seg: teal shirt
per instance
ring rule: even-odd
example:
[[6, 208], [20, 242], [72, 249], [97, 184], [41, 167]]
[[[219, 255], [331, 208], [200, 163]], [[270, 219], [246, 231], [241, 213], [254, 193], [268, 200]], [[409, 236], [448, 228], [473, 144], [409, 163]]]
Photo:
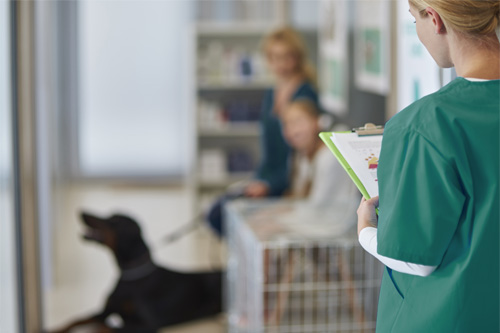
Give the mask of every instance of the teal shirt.
[[378, 234], [378, 253], [388, 257], [417, 264], [437, 266], [436, 270], [427, 277], [414, 276], [386, 269], [381, 288], [377, 321], [377, 332], [440, 332], [499, 332], [499, 202], [499, 149], [500, 81], [472, 82], [462, 78], [457, 78], [437, 92], [421, 99], [393, 117], [386, 125], [378, 170], [380, 200]]

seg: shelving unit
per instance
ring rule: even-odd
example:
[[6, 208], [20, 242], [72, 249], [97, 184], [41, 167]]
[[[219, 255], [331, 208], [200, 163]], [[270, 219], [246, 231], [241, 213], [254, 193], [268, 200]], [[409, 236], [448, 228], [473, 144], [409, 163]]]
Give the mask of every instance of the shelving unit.
[[232, 83], [226, 82], [216, 82], [204, 83], [202, 82], [198, 83], [198, 89], [202, 91], [206, 91], [229, 90], [233, 91], [244, 90], [242, 91], [251, 90], [260, 90], [269, 88], [270, 82], [261, 81], [261, 82], [254, 81], [250, 83], [244, 83], [236, 82]]
[[252, 124], [233, 124], [222, 128], [210, 129], [200, 129], [198, 136], [201, 137], [219, 137], [223, 138], [238, 137], [257, 137], [259, 134], [259, 129], [257, 124], [250, 123]]
[[[267, 33], [285, 22], [287, 15], [287, 0], [267, 1], [243, 0], [234, 1], [202, 0], [198, 8], [197, 23], [193, 30], [194, 63], [194, 106], [195, 132], [193, 156], [194, 160], [194, 175], [192, 179], [192, 186], [196, 211], [205, 210], [217, 196], [223, 193], [230, 184], [251, 178], [260, 160], [259, 124], [261, 105], [265, 92], [273, 86], [272, 79], [266, 68], [265, 60], [261, 52], [261, 40]], [[307, 42], [310, 38], [309, 48], [313, 48], [313, 57], [316, 57], [317, 37], [317, 30], [302, 31]]]
[[194, 144], [195, 174], [193, 185], [196, 209], [206, 209], [218, 194], [223, 193], [228, 186], [236, 182], [251, 178], [260, 158], [259, 137], [259, 120], [261, 104], [265, 91], [272, 87], [272, 81], [265, 68], [264, 60], [260, 53], [260, 43], [263, 36], [273, 27], [269, 24], [261, 25], [246, 23], [233, 24], [198, 23], [194, 30], [195, 58], [195, 102], [196, 136]]

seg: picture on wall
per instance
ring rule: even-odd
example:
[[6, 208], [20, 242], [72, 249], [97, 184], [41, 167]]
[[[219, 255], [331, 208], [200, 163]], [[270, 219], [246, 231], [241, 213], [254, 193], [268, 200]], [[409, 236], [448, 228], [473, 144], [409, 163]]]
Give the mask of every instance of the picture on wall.
[[321, 15], [320, 20], [320, 55], [321, 59], [320, 64], [320, 72], [321, 101], [323, 108], [332, 113], [339, 115], [345, 114], [347, 110], [348, 87], [349, 83], [348, 78], [348, 25], [348, 9], [346, 0], [322, 0], [320, 4], [320, 11]]
[[382, 75], [382, 56], [381, 33], [380, 29], [369, 28], [363, 30], [362, 35], [363, 33], [362, 40], [364, 46], [363, 50], [362, 65], [363, 71], [372, 75]]
[[355, 63], [355, 82], [357, 87], [362, 90], [380, 94], [386, 94], [389, 88], [390, 74], [390, 1], [378, 0], [355, 2]]

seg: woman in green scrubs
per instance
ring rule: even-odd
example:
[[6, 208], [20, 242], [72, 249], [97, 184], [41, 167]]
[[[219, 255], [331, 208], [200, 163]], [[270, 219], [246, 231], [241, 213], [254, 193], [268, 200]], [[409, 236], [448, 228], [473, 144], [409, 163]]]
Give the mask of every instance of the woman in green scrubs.
[[[440, 67], [454, 67], [459, 77], [435, 93], [422, 98], [393, 117], [386, 125], [378, 170], [379, 197], [362, 201], [358, 209], [358, 231], [361, 245], [386, 265], [380, 293], [377, 322], [377, 332], [500, 332], [499, 287], [499, 187], [500, 44], [495, 31], [499, 25], [499, 0], [410, 0], [410, 12], [415, 18], [418, 37]], [[374, 211], [379, 207], [379, 217]]]

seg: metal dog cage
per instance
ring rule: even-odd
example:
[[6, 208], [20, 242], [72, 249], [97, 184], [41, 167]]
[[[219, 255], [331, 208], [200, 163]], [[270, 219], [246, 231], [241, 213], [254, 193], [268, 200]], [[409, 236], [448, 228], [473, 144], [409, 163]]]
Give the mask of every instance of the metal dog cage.
[[348, 235], [330, 235], [328, 229], [320, 236], [305, 236], [277, 225], [273, 218], [261, 212], [274, 206], [270, 204], [236, 201], [226, 206], [226, 228], [228, 243], [228, 267], [226, 283], [226, 306], [228, 317], [229, 333], [281, 333], [374, 332], [376, 317], [379, 288], [384, 266], [361, 248], [353, 231]]

